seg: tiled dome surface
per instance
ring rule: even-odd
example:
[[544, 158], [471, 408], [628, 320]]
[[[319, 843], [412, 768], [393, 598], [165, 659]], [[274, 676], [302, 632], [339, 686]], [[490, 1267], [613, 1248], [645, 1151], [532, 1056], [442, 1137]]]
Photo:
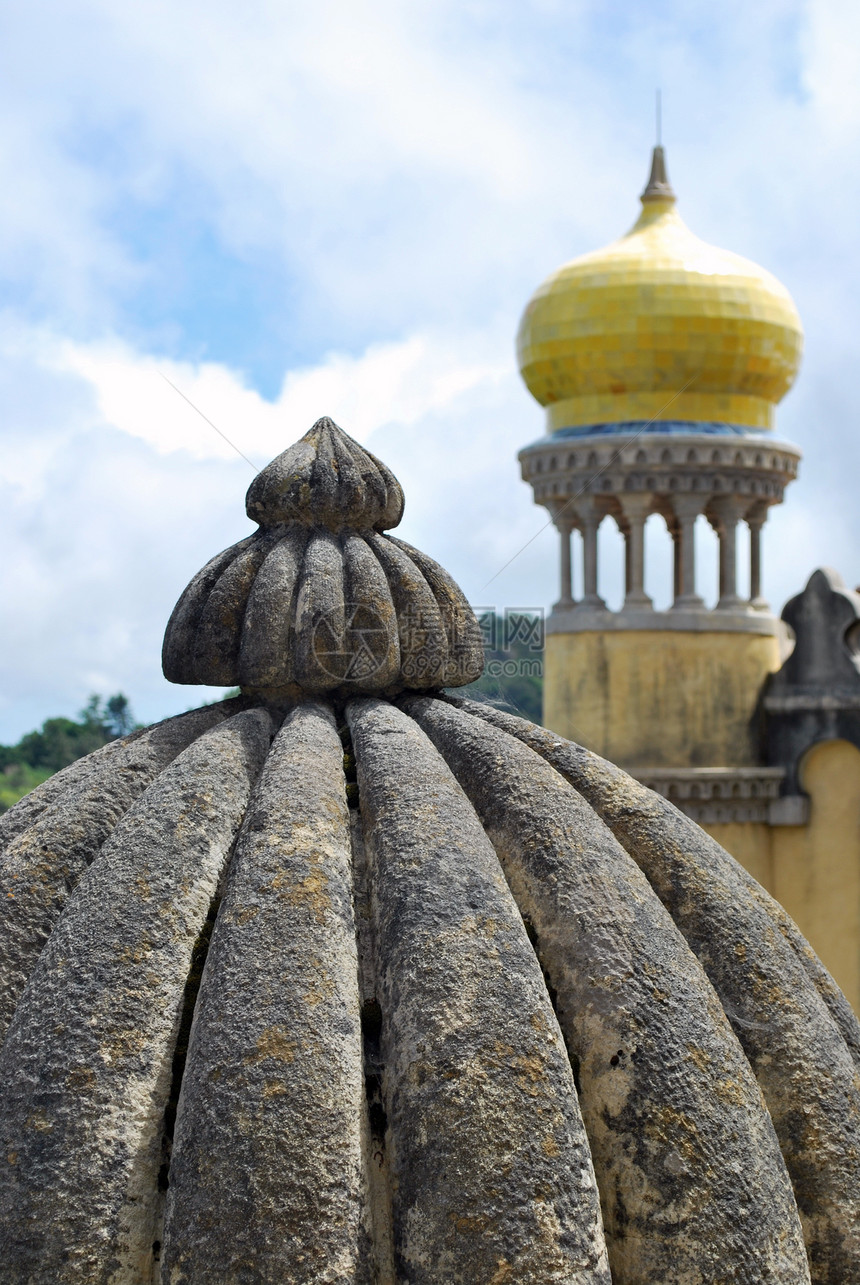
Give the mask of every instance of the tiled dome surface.
[[12, 1282], [224, 1283], [542, 1285], [715, 1285], [719, 1282], [845, 1284], [860, 1279], [860, 1029], [846, 1002], [785, 913], [714, 841], [665, 801], [604, 760], [529, 723], [469, 701], [408, 690], [388, 698], [366, 691], [355, 693], [252, 693], [172, 719], [113, 744], [55, 776], [0, 820], [0, 1130], [1, 1279]]
[[610, 245], [574, 259], [550, 275], [535, 291], [521, 320], [517, 342], [519, 367], [530, 392], [547, 410], [550, 431], [581, 425], [657, 419], [730, 423], [762, 430], [772, 427], [774, 407], [790, 387], [799, 368], [803, 336], [798, 312], [786, 288], [770, 273], [745, 258], [703, 242], [686, 227], [677, 212], [674, 196], [667, 184], [665, 191], [644, 194], [642, 213], [631, 231]]

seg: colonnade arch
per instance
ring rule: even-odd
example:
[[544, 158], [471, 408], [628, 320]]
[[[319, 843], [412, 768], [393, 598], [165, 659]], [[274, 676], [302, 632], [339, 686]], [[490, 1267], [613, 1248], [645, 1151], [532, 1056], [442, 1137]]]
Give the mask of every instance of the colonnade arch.
[[[712, 497], [687, 493], [664, 498], [636, 492], [610, 497], [585, 496], [555, 505], [554, 521], [560, 536], [560, 589], [558, 607], [565, 610], [578, 606], [601, 610], [608, 604], [602, 580], [599, 531], [607, 518], [615, 524], [624, 540], [623, 611], [653, 611], [654, 597], [647, 570], [647, 548], [654, 535], [654, 517], [659, 518], [672, 543], [671, 608], [698, 611], [707, 609], [703, 586], [710, 577], [703, 573], [699, 538], [706, 525], [713, 529], [717, 593], [714, 611], [767, 610], [767, 605], [761, 597], [761, 532], [767, 513], [766, 507], [739, 496]], [[744, 556], [744, 567], [739, 566], [739, 549]]]

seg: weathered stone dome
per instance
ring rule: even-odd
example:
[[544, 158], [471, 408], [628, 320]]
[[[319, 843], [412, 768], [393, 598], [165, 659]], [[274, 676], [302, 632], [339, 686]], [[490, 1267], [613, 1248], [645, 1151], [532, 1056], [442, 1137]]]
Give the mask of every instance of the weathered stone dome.
[[[722, 1282], [841, 1285], [860, 1279], [860, 1028], [839, 991], [783, 910], [716, 843], [666, 801], [597, 756], [517, 717], [436, 691], [399, 690], [383, 669], [377, 691], [365, 670], [360, 689], [257, 688], [118, 740], [53, 777], [0, 819], [0, 1077], [2, 1280], [19, 1283], [299, 1283], [456, 1285], [715, 1285]], [[273, 588], [256, 622], [278, 621], [279, 647], [296, 647], [292, 610]], [[418, 554], [411, 588], [440, 599]], [[303, 498], [303, 524], [332, 531], [334, 504], [316, 527], [312, 501]], [[384, 515], [395, 490], [382, 470], [386, 491], [372, 503]], [[334, 426], [319, 435], [340, 450]]]

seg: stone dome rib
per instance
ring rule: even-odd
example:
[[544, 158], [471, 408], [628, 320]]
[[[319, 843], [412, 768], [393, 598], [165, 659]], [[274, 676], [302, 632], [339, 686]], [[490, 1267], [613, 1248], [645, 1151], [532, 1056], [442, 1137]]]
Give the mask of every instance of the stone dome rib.
[[[240, 697], [168, 720], [95, 753], [37, 789], [0, 820], [0, 998], [9, 1025], [0, 1030], [0, 1220], [4, 1233], [3, 1279], [18, 1285], [283, 1285], [664, 1285], [668, 1282], [843, 1285], [860, 1277], [860, 1028], [843, 998], [792, 922], [719, 846], [664, 800], [597, 756], [521, 719], [440, 691], [475, 663], [472, 613], [454, 582], [422, 553], [379, 532], [317, 525], [254, 535], [237, 556], [266, 545], [229, 584], [250, 586], [230, 646], [250, 621], [262, 676], [279, 664], [306, 675], [321, 653], [301, 655], [302, 623], [326, 595], [366, 585], [396, 621], [398, 678], [382, 654], [356, 681], [317, 694], [293, 685], [250, 684]], [[191, 654], [195, 619], [236, 559], [212, 562], [176, 609]], [[344, 653], [361, 659], [361, 622], [344, 623]], [[169, 650], [181, 672], [188, 658], [174, 632]], [[380, 512], [388, 502], [373, 480], [366, 487]], [[321, 435], [329, 455], [339, 449], [333, 425]]]
[[387, 1089], [397, 1280], [490, 1280], [503, 1262], [514, 1279], [539, 1282], [609, 1282], [595, 1181], [570, 1064], [534, 952], [487, 835], [445, 763], [416, 725], [391, 704], [371, 700], [352, 702], [347, 710], [356, 758], [363, 824], [372, 864], [378, 1002], [383, 1014], [382, 1053]]
[[[66, 778], [68, 786], [56, 799], [48, 789], [53, 779], [22, 801], [24, 818], [30, 821], [4, 845], [0, 862], [0, 1036], [5, 1031], [25, 982], [73, 888], [128, 809], [161, 771], [202, 732], [221, 721], [229, 711], [212, 705], [152, 727], [80, 760], [77, 773]], [[53, 800], [35, 817], [29, 800], [44, 797]], [[11, 821], [16, 817], [18, 806], [7, 814]]]
[[[220, 1261], [226, 1279], [237, 1279], [259, 1241], [271, 1246], [263, 1279], [288, 1279], [297, 1262], [305, 1262], [305, 1279], [353, 1279], [363, 1234], [362, 1173], [364, 1091], [349, 815], [345, 796], [342, 749], [331, 710], [309, 703], [293, 709], [278, 732], [251, 799], [229, 870], [200, 986], [173, 1141], [164, 1236], [164, 1269], [168, 1279], [206, 1280], [205, 1263]], [[243, 1200], [235, 1200], [235, 1180], [242, 1182]], [[308, 1192], [313, 1193], [314, 1218], [308, 1218]], [[288, 1164], [283, 1145], [291, 1139]]]
[[120, 821], [77, 886], [35, 964], [0, 1051], [0, 1075], [5, 1088], [1, 1114], [7, 1161], [0, 1184], [0, 1217], [6, 1230], [9, 1280], [144, 1280], [156, 1237], [164, 1122], [178, 1019], [196, 937], [203, 926], [271, 734], [271, 720], [264, 710], [241, 713], [203, 734], [155, 779]]
[[[550, 764], [507, 733], [438, 701], [412, 698], [408, 708], [443, 754], [481, 817], [523, 914], [534, 925], [537, 953], [555, 995], [559, 1021], [579, 1076], [581, 1101], [600, 1190], [614, 1274], [630, 1280], [664, 1281], [669, 1271], [716, 1281], [725, 1261], [755, 1262], [776, 1280], [790, 1248], [783, 1238], [793, 1223], [793, 1256], [802, 1258], [802, 1241], [789, 1182], [755, 1078], [698, 962], [638, 867], [608, 828]], [[658, 1213], [652, 1199], [660, 1191]]]
[[636, 862], [690, 944], [711, 981], [760, 1084], [792, 1178], [813, 1265], [826, 1264], [824, 1280], [849, 1280], [857, 1271], [860, 1234], [860, 1025], [844, 997], [786, 912], [714, 839], [666, 800], [597, 755], [521, 719], [470, 701], [456, 701], [462, 708], [521, 739], [544, 758], [589, 802]]

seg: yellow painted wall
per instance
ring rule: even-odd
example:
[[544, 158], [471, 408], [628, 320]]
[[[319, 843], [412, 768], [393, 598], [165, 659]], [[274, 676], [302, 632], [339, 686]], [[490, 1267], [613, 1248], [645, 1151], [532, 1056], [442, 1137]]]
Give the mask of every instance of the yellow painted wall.
[[789, 912], [855, 1008], [860, 1014], [860, 750], [843, 740], [821, 742], [808, 752], [801, 765], [801, 784], [810, 801], [809, 824], [797, 827], [750, 824], [708, 825], [704, 827], [758, 879]]
[[[778, 639], [759, 634], [635, 631], [550, 634], [545, 643], [544, 725], [625, 767], [725, 767], [758, 765], [750, 723], [765, 676], [780, 666]], [[810, 801], [809, 822], [803, 826], [773, 826], [763, 823], [712, 824], [705, 827], [789, 912], [860, 1014], [860, 750], [845, 741], [833, 740], [814, 745], [801, 763], [800, 782]]]
[[724, 823], [704, 824], [703, 828], [710, 834], [730, 853], [734, 856], [755, 879], [774, 895], [772, 839], [773, 831], [766, 823]]
[[780, 667], [779, 646], [776, 636], [737, 633], [634, 630], [548, 634], [546, 641], [544, 689], [544, 725], [625, 767], [753, 766], [758, 762], [750, 723], [765, 676]]

